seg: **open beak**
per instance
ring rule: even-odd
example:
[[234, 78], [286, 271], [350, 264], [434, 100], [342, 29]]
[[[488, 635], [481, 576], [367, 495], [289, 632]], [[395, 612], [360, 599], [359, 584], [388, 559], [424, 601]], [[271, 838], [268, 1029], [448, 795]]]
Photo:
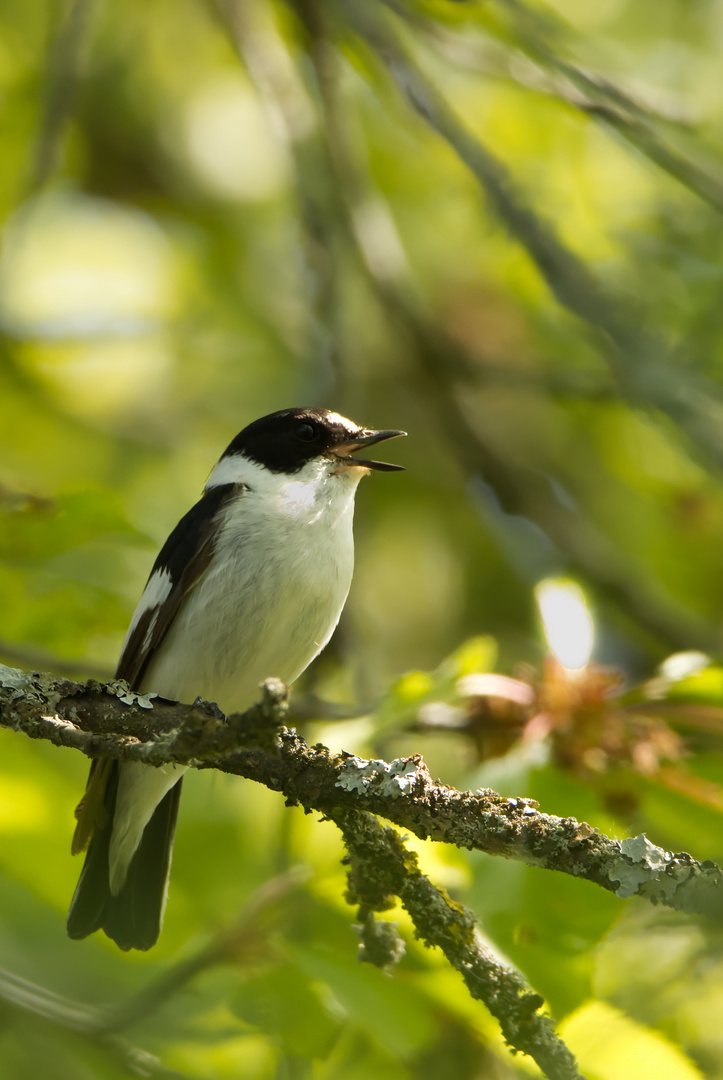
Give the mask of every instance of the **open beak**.
[[349, 459], [349, 456], [359, 450], [392, 438], [405, 436], [406, 432], [399, 430], [384, 430], [380, 431], [367, 431], [352, 439], [335, 447], [333, 452], [334, 456], [342, 459], [346, 467], [360, 467], [380, 471], [403, 471], [405, 466], [358, 458]]

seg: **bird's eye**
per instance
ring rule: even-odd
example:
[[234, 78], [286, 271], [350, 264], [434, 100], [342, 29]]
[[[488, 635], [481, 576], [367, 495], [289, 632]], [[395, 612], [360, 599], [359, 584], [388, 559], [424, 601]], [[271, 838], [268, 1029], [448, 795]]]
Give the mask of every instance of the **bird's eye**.
[[308, 423], [301, 423], [296, 426], [295, 431], [296, 437], [302, 441], [308, 442], [314, 440], [317, 436], [317, 431], [314, 426]]

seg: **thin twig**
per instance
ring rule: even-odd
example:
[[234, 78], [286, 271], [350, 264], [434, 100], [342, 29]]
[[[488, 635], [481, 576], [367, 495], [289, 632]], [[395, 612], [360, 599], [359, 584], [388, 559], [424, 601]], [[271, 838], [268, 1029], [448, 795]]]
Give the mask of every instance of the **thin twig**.
[[39, 671], [50, 670], [59, 675], [80, 675], [91, 676], [104, 681], [111, 680], [113, 673], [111, 666], [100, 664], [80, 658], [65, 657], [59, 656], [50, 650], [37, 646], [0, 639], [0, 657], [20, 663]]
[[187, 1080], [187, 1075], [166, 1067], [153, 1055], [131, 1044], [114, 1034], [103, 1031], [104, 1016], [101, 1010], [53, 993], [45, 988], [6, 971], [0, 971], [0, 999], [17, 1010], [32, 1015], [35, 1025], [39, 1018], [53, 1025], [75, 1033], [103, 1051], [113, 1063], [127, 1074], [164, 1080]]
[[579, 109], [611, 126], [637, 149], [719, 213], [723, 213], [723, 183], [720, 176], [685, 157], [664, 141], [652, 126], [653, 112], [624, 90], [596, 72], [591, 72], [561, 57], [551, 43], [552, 29], [548, 20], [546, 29], [521, 0], [497, 0], [498, 4], [512, 12], [519, 45], [536, 62], [560, 75], [579, 91], [578, 95], [567, 93], [558, 85], [559, 95]]
[[[401, 244], [394, 235], [392, 219], [380, 197], [356, 163], [349, 131], [349, 115], [340, 98], [340, 58], [329, 35], [312, 38], [309, 56], [316, 72], [335, 181], [347, 211], [343, 224], [357, 253], [359, 265], [376, 297], [392, 323], [410, 339], [417, 367], [409, 383], [422, 398], [435, 401], [435, 420], [448, 434], [451, 447], [467, 472], [479, 475], [493, 488], [499, 503], [499, 515], [521, 516], [536, 523], [553, 543], [594, 586], [598, 594], [618, 605], [671, 650], [692, 647], [714, 652], [720, 639], [717, 629], [658, 588], [654, 593], [636, 567], [630, 564], [592, 522], [557, 498], [549, 479], [539, 471], [515, 469], [499, 455], [493, 442], [479, 426], [472, 423], [460, 403], [458, 388], [480, 384], [480, 364], [432, 320], [411, 285]], [[324, 8], [317, 4], [319, 15], [309, 33], [323, 25]], [[304, 0], [307, 11], [313, 0]]]
[[64, 130], [72, 111], [79, 74], [83, 46], [88, 30], [93, 0], [69, 0], [64, 23], [51, 48], [48, 79], [45, 94], [45, 98], [32, 172], [32, 187], [36, 189], [42, 187], [52, 174], [55, 167]]
[[218, 931], [210, 942], [192, 954], [169, 967], [160, 977], [144, 987], [141, 992], [105, 1011], [105, 1020], [99, 1029], [106, 1033], [117, 1033], [131, 1027], [156, 1012], [181, 989], [207, 969], [218, 964], [230, 962], [237, 963], [246, 956], [258, 957], [262, 952], [270, 928], [273, 924], [273, 913], [280, 901], [286, 899], [303, 884], [308, 876], [307, 869], [295, 866], [285, 873], [266, 881], [248, 898], [234, 923]]
[[408, 56], [384, 11], [360, 0], [336, 0], [356, 32], [377, 57], [411, 107], [445, 141], [476, 178], [502, 222], [527, 251], [558, 301], [599, 335], [613, 373], [624, 394], [633, 401], [658, 409], [672, 418], [700, 455], [720, 468], [723, 464], [723, 407], [718, 386], [680, 366], [674, 353], [663, 340], [646, 328], [622, 300], [598, 282], [586, 262], [564, 244], [551, 224], [543, 219], [528, 205], [509, 170], [459, 119], [442, 96]]
[[336, 376], [340, 376], [337, 335], [339, 256], [336, 243], [338, 210], [336, 194], [328, 181], [329, 174], [326, 145], [318, 124], [315, 104], [305, 86], [301, 73], [289, 54], [285, 40], [277, 31], [272, 10], [263, 0], [212, 0], [212, 6], [219, 14], [222, 26], [252, 81], [273, 133], [282, 139], [289, 158], [303, 239], [303, 252], [309, 273], [301, 286], [307, 290], [307, 308], [313, 317], [305, 327], [307, 336], [298, 350], [318, 368], [327, 363]]

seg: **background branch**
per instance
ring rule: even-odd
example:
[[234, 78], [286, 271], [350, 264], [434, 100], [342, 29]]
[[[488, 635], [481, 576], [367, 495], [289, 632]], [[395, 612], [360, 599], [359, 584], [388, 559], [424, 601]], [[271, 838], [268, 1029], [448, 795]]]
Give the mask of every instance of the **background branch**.
[[407, 53], [384, 11], [354, 0], [338, 0], [354, 31], [364, 40], [411, 107], [446, 142], [479, 182], [497, 216], [527, 251], [558, 302], [600, 335], [611, 369], [625, 396], [655, 407], [671, 417], [702, 456], [719, 468], [723, 463], [720, 416], [721, 404], [717, 388], [689, 370], [682, 369], [674, 352], [653, 331], [641, 324], [626, 304], [598, 282], [588, 264], [563, 242], [553, 227], [531, 208], [506, 165], [472, 134]]
[[52, 44], [50, 51], [43, 109], [35, 150], [31, 181], [33, 189], [39, 189], [49, 180], [56, 166], [64, 132], [72, 114], [84, 43], [87, 36], [94, 0], [68, 0], [63, 17], [63, 24]]
[[244, 904], [236, 920], [216, 933], [211, 941], [166, 969], [162, 975], [145, 986], [140, 993], [105, 1010], [104, 1019], [98, 1023], [99, 1030], [106, 1034], [116, 1034], [146, 1020], [189, 983], [209, 968], [219, 964], [254, 959], [269, 951], [269, 931], [278, 920], [279, 904], [297, 892], [309, 876], [305, 868], [297, 866], [284, 873], [268, 880], [255, 890]]
[[[480, 424], [464, 408], [465, 397], [481, 385], [506, 377], [519, 386], [520, 371], [491, 367], [481, 372], [479, 360], [437, 322], [412, 282], [401, 242], [397, 236], [392, 214], [360, 162], [342, 86], [343, 70], [326, 9], [310, 0], [294, 4], [309, 34], [308, 57], [315, 72], [334, 181], [345, 213], [336, 214], [335, 221], [356, 254], [358, 266], [390, 323], [410, 346], [415, 361], [408, 381], [420, 403], [430, 398], [435, 401], [434, 421], [442, 430], [465, 475], [480, 475], [495, 495], [485, 500], [484, 515], [498, 517], [504, 531], [519, 515], [536, 524], [556, 548], [561, 563], [566, 560], [595, 585], [597, 592], [631, 615], [670, 651], [693, 647], [713, 652], [719, 643], [719, 629], [659, 588], [651, 589], [639, 571], [577, 505], [577, 491], [566, 501], [560, 498], [548, 476], [539, 470], [524, 470], [509, 462]], [[567, 267], [572, 281], [580, 277], [573, 263]], [[562, 247], [551, 233], [543, 242]], [[613, 381], [602, 391], [615, 395]], [[538, 221], [541, 237], [548, 226]], [[481, 484], [474, 492], [481, 502]], [[459, 134], [462, 127], [455, 121], [454, 130]], [[598, 288], [590, 278], [590, 292]], [[503, 188], [511, 198], [509, 182]], [[547, 387], [560, 394], [560, 386]], [[525, 381], [535, 377], [525, 372]]]
[[[102, 1009], [93, 1007], [54, 993], [45, 988], [9, 972], [0, 970], [0, 999], [19, 1012], [31, 1015], [35, 1026], [39, 1019], [87, 1039], [108, 1056], [115, 1066], [122, 1069], [126, 1075], [159, 1078], [163, 1080], [186, 1080], [187, 1075], [166, 1067], [153, 1055], [133, 1045], [114, 1033], [104, 1030], [105, 1017]], [[33, 1037], [37, 1038], [37, 1031], [34, 1026]]]

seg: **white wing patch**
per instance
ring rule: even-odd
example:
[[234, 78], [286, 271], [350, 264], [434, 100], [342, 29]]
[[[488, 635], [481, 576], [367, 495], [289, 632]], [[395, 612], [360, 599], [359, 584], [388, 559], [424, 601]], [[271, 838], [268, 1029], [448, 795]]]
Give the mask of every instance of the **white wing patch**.
[[[160, 608], [171, 592], [173, 584], [172, 578], [168, 569], [164, 567], [154, 571], [149, 580], [133, 615], [126, 637], [123, 648], [124, 649], [140, 620], [149, 609]], [[155, 624], [156, 619], [152, 619], [151, 626]]]

